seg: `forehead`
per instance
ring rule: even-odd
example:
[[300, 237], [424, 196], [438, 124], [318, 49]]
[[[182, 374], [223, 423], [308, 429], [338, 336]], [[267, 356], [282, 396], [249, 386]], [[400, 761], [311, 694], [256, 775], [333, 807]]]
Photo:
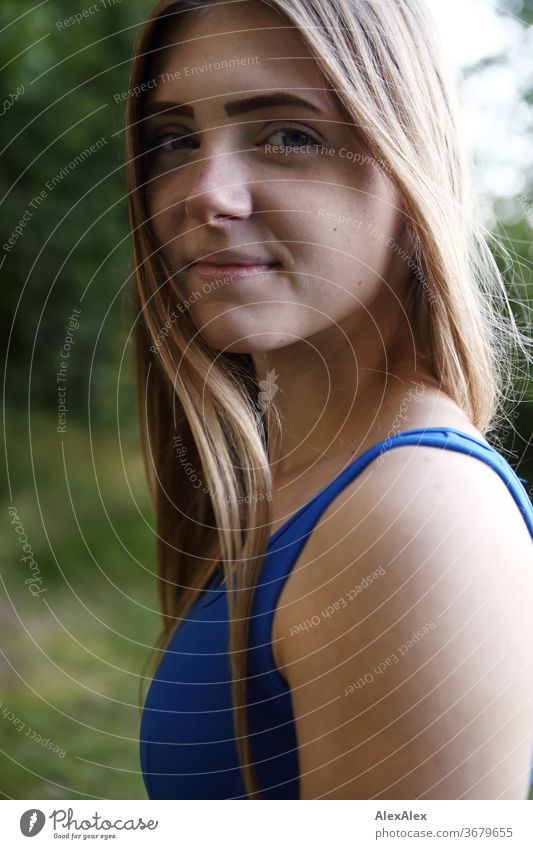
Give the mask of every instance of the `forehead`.
[[150, 47], [153, 52], [145, 76], [146, 80], [155, 80], [155, 85], [147, 99], [151, 103], [161, 100], [192, 101], [213, 100], [230, 92], [243, 93], [264, 89], [302, 89], [302, 96], [311, 99], [325, 111], [336, 112], [336, 102], [314, 58], [304, 42], [299, 30], [281, 14], [258, 3], [204, 6], [199, 14], [194, 12], [186, 16], [172, 15], [162, 20]]

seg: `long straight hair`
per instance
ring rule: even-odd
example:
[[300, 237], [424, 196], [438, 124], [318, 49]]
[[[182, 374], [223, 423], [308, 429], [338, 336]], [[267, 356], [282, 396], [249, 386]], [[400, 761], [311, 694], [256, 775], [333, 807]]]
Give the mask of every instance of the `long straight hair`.
[[[234, 726], [239, 760], [248, 797], [261, 798], [249, 743], [246, 703], [247, 649], [252, 605], [272, 526], [270, 465], [280, 445], [280, 416], [272, 399], [266, 427], [253, 362], [249, 355], [214, 351], [203, 341], [187, 311], [172, 320], [172, 271], [154, 234], [146, 204], [147, 177], [142, 166], [142, 88], [163, 30], [204, 12], [211, 0], [162, 0], [152, 10], [142, 28], [132, 66], [126, 117], [126, 161], [135, 281], [135, 343], [139, 417], [145, 467], [156, 518], [158, 589], [163, 625], [156, 651], [165, 650], [174, 630], [219, 569], [223, 572], [228, 590], [228, 620]], [[482, 434], [499, 425], [512, 392], [517, 349], [527, 356], [528, 339], [516, 325], [504, 282], [481, 225], [476, 222], [469, 163], [461, 143], [453, 83], [448, 78], [431, 18], [420, 0], [262, 0], [265, 6], [285, 16], [285, 25], [297, 27], [348, 121], [358, 128], [360, 142], [373, 159], [383, 164], [404, 201], [414, 282], [406, 305], [416, 334], [425, 341], [433, 373]]]

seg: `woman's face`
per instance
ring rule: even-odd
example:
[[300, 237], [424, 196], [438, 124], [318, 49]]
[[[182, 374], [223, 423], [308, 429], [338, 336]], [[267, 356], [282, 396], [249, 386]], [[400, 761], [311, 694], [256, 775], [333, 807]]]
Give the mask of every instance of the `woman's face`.
[[[169, 26], [144, 86], [148, 96], [143, 110], [147, 175], [146, 193], [153, 229], [174, 271], [180, 310], [189, 309], [193, 322], [207, 342], [216, 349], [253, 353], [278, 349], [335, 326], [356, 327], [360, 321], [381, 321], [378, 312], [397, 304], [407, 273], [406, 263], [397, 256], [403, 235], [399, 196], [380, 166], [363, 153], [353, 128], [345, 120], [306, 46], [286, 19], [266, 7], [247, 3], [234, 6], [211, 6], [204, 17], [191, 17], [185, 24]], [[200, 257], [211, 265], [188, 265]]]

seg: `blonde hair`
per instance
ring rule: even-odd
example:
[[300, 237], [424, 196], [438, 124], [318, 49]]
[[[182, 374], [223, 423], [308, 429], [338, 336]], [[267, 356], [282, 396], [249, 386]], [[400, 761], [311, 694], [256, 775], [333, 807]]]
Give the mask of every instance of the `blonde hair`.
[[[526, 354], [527, 341], [515, 323], [503, 280], [480, 225], [476, 223], [468, 160], [463, 151], [457, 124], [458, 109], [430, 18], [421, 0], [268, 0], [264, 5], [280, 13], [297, 28], [369, 155], [385, 166], [405, 203], [414, 281], [407, 306], [416, 332], [430, 353], [432, 369], [442, 385], [482, 433], [497, 426], [513, 386], [513, 352], [517, 347]], [[250, 751], [246, 708], [247, 648], [251, 610], [272, 524], [270, 464], [279, 444], [280, 423], [273, 414], [267, 430], [258, 403], [259, 389], [250, 355], [215, 352], [206, 345], [186, 311], [169, 328], [172, 272], [151, 228], [145, 201], [139, 123], [143, 116], [139, 97], [129, 96], [126, 117], [127, 162], [137, 311], [135, 333], [139, 413], [146, 472], [156, 513], [158, 589], [163, 622], [159, 651], [164, 650], [179, 620], [186, 614], [221, 564], [228, 588], [229, 633], [235, 735], [246, 791], [250, 797], [261, 798]], [[209, 8], [209, 0], [162, 1], [153, 8], [141, 32], [131, 72], [130, 92], [141, 91], [158, 28]], [[177, 430], [190, 467], [200, 472], [207, 486], [194, 488], [175, 452], [173, 433]]]

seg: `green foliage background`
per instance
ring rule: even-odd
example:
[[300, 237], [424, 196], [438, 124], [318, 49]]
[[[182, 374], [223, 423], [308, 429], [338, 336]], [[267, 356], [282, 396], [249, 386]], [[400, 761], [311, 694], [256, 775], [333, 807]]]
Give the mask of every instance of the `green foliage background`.
[[[127, 89], [131, 57], [138, 29], [151, 3], [133, 0], [102, 6], [80, 23], [61, 28], [61, 22], [90, 5], [50, 2], [37, 6], [4, 0], [1, 9], [2, 102], [23, 85], [25, 91], [2, 116], [2, 245], [28, 209], [32, 214], [3, 263], [2, 338], [9, 342], [5, 389], [5, 442], [8, 465], [3, 489], [4, 519], [0, 526], [2, 561], [0, 696], [1, 793], [8, 798], [146, 798], [138, 760], [139, 677], [159, 631], [155, 578], [153, 523], [139, 451], [129, 335], [131, 331], [128, 228], [124, 171], [124, 104], [113, 97]], [[72, 309], [82, 309], [68, 364], [66, 433], [58, 433], [56, 376]], [[24, 582], [31, 573], [20, 557], [24, 553], [6, 511], [11, 502], [18, 511], [47, 591], [33, 598]], [[106, 142], [72, 169], [68, 164], [102, 137]], [[44, 190], [47, 195], [36, 209], [29, 204]], [[54, 188], [46, 186], [63, 169], [64, 176]], [[61, 751], [46, 748], [47, 740]]]

